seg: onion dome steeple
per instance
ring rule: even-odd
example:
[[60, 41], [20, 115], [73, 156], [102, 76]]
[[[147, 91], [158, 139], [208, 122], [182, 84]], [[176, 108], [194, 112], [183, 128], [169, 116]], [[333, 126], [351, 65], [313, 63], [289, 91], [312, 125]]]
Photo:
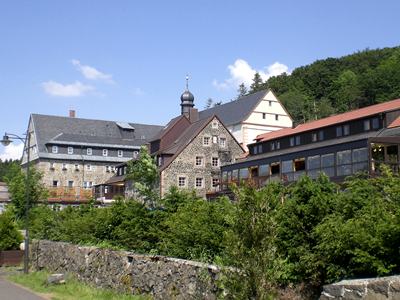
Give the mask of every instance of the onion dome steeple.
[[188, 83], [189, 77], [187, 74], [186, 79], [186, 90], [182, 93], [181, 98], [181, 115], [186, 115], [184, 116], [189, 117], [190, 108], [193, 108], [194, 106], [194, 98], [193, 94], [189, 91], [188, 87]]

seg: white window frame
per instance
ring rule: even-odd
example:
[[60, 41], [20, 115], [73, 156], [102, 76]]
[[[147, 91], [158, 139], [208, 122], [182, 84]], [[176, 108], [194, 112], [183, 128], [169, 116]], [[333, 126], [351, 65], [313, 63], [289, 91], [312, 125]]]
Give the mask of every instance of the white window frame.
[[137, 159], [136, 158], [138, 157], [139, 152], [137, 151], [133, 151], [133, 158]]
[[[195, 187], [199, 189], [202, 188], [204, 188], [204, 178], [202, 177], [196, 177], [195, 180]], [[200, 181], [200, 185], [198, 185], [198, 180]]]
[[53, 145], [52, 148], [52, 153], [57, 154], [58, 152], [58, 146], [57, 145]]
[[79, 171], [79, 164], [75, 164], [75, 170], [78, 171]]
[[74, 153], [73, 147], [69, 146], [68, 145], [67, 152], [69, 155], [70, 155]]
[[87, 148], [86, 152], [87, 154], [87, 155], [91, 156], [93, 152], [92, 148]]
[[118, 150], [117, 153], [118, 157], [123, 157], [123, 150]]
[[220, 147], [224, 147], [222, 148], [226, 147], [226, 141], [227, 141], [226, 137], [220, 137], [219, 139], [219, 143]]
[[108, 149], [103, 149], [102, 151], [102, 155], [105, 157], [109, 156], [108, 155]]
[[91, 171], [92, 169], [92, 165], [90, 164], [86, 164], [86, 169], [87, 171]]
[[212, 135], [212, 142], [213, 144], [217, 144], [219, 139], [218, 136], [214, 135], [213, 137]]
[[[181, 175], [177, 177], [177, 186], [183, 188], [181, 187], [186, 187], [187, 185], [187, 178], [188, 177], [184, 176]], [[181, 180], [180, 182], [181, 177], [183, 180], [183, 185], [181, 185]]]
[[111, 170], [109, 165], [105, 166], [105, 168], [106, 172], [110, 172]]
[[[218, 157], [212, 157], [211, 160], [211, 166], [214, 167], [219, 167], [220, 166], [220, 162]], [[216, 158], [217, 163], [215, 166], [214, 162]]]
[[[199, 167], [204, 166], [204, 157], [202, 156], [196, 156], [195, 159], [195, 166]], [[199, 162], [201, 163], [198, 163]]]
[[68, 168], [68, 167], [67, 163], [62, 163], [62, 170], [67, 170]]

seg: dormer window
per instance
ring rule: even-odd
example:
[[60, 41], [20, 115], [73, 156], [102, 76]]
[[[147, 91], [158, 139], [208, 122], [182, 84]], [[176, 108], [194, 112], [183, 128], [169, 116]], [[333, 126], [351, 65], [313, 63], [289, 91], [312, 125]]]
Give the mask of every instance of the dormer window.
[[67, 150], [68, 154], [73, 154], [73, 147], [68, 147]]
[[104, 156], [108, 156], [108, 149], [103, 149], [102, 154]]
[[87, 148], [87, 155], [90, 155], [88, 156], [92, 155], [92, 148]]
[[58, 146], [54, 145], [52, 147], [52, 153], [56, 154], [57, 152], [58, 154]]
[[118, 154], [117, 152], [118, 156], [119, 157], [123, 157], [123, 150], [118, 150]]
[[137, 159], [136, 158], [138, 157], [138, 153], [140, 152], [136, 151], [133, 151], [133, 158]]

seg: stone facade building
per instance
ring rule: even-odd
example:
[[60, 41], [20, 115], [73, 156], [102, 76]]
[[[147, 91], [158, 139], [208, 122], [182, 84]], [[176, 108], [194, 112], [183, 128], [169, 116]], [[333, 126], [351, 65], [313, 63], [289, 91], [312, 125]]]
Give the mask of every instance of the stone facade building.
[[130, 160], [138, 155], [140, 146], [146, 143], [161, 130], [161, 126], [119, 122], [76, 118], [75, 112], [71, 111], [70, 116], [66, 117], [32, 114], [29, 121], [29, 146], [25, 145], [24, 155], [22, 159], [22, 166], [26, 166], [26, 149], [30, 148], [30, 159], [36, 168], [43, 173], [43, 182], [49, 190], [50, 201], [65, 201], [90, 199], [92, 194], [92, 186], [98, 183], [106, 181], [115, 174], [115, 166], [119, 164]]
[[178, 188], [194, 190], [199, 196], [206, 197], [206, 193], [211, 193], [219, 190], [220, 167], [228, 163], [234, 162], [235, 159], [243, 155], [244, 151], [232, 134], [225, 126], [218, 116], [214, 115], [203, 118], [199, 118], [199, 112], [194, 108], [194, 97], [187, 88], [181, 97], [181, 115], [171, 120], [167, 125], [158, 135], [154, 137], [150, 143], [150, 149], [151, 155], [155, 156], [157, 160], [160, 172], [160, 195], [164, 196], [172, 186], [177, 186]]

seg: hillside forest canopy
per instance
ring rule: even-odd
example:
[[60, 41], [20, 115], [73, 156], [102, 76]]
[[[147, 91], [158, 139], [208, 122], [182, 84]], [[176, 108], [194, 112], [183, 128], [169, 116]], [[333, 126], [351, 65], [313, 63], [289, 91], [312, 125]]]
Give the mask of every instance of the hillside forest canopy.
[[[294, 69], [291, 74], [283, 74], [269, 78], [266, 82], [262, 82], [260, 75], [256, 73], [248, 93], [253, 93], [265, 89], [272, 89], [276, 95], [282, 102], [297, 124], [317, 119], [382, 102], [400, 98], [400, 47], [394, 47], [372, 50], [368, 49], [338, 58], [329, 58], [315, 61], [311, 64]], [[239, 86], [238, 94], [243, 96], [243, 86]]]

